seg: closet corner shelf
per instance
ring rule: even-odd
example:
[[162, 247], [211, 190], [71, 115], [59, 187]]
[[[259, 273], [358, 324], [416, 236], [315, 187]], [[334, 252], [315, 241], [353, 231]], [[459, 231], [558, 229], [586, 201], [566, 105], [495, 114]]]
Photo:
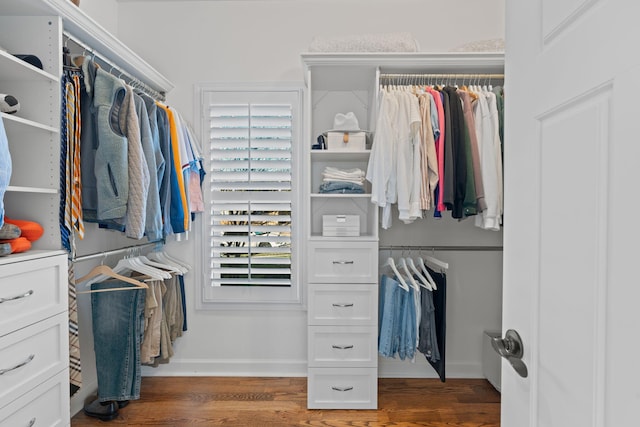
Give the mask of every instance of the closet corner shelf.
[[371, 197], [370, 193], [357, 194], [350, 193], [344, 194], [346, 193], [311, 193], [309, 197], [314, 198], [320, 199], [327, 198], [347, 198], [351, 199], [356, 198], [362, 198], [366, 199]]
[[128, 73], [134, 77], [148, 83], [154, 90], [167, 93], [175, 87], [170, 81], [103, 27], [94, 20], [81, 8], [66, 0], [22, 0], [13, 2], [6, 1], [0, 2], [0, 15], [11, 16], [58, 16], [62, 19], [64, 30], [85, 43], [97, 52], [115, 61]]
[[486, 73], [502, 71], [504, 66], [504, 52], [383, 52], [359, 53], [347, 52], [341, 53], [308, 52], [300, 54], [305, 67], [318, 66], [326, 67], [334, 66], [380, 67], [386, 72], [393, 72], [397, 70], [404, 73], [414, 70], [455, 73], [469, 71]]
[[12, 254], [5, 256], [0, 257], [0, 265], [11, 264], [17, 262], [29, 261], [30, 260], [66, 254], [65, 250], [55, 249], [31, 249], [24, 252]]
[[332, 160], [349, 159], [366, 159], [371, 155], [371, 150], [350, 151], [336, 150], [311, 150], [310, 152], [312, 157], [320, 159]]
[[20, 117], [12, 114], [0, 113], [5, 124], [5, 126], [13, 123], [19, 125], [33, 128], [42, 130], [48, 132], [55, 133], [59, 133], [59, 128], [47, 125], [31, 120]]
[[8, 186], [6, 190], [8, 192], [24, 193], [47, 194], [59, 194], [58, 189], [45, 188], [37, 187], [13, 186]]
[[0, 74], [4, 80], [27, 81], [42, 81], [59, 82], [59, 77], [38, 68], [24, 61], [5, 51], [0, 51]]
[[341, 236], [335, 237], [323, 236], [320, 234], [314, 234], [316, 233], [310, 235], [308, 240], [311, 241], [336, 242], [344, 243], [346, 238], [350, 242], [356, 241], [369, 242], [367, 241], [374, 242], [378, 242], [379, 240], [378, 236], [369, 235], [351, 236], [347, 238], [346, 237], [339, 237]]

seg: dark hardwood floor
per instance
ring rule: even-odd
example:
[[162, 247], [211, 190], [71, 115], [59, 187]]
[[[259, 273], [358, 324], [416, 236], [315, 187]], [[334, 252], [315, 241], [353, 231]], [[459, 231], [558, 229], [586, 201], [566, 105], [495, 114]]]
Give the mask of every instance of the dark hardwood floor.
[[133, 402], [120, 410], [116, 419], [106, 422], [88, 417], [81, 412], [74, 416], [71, 423], [72, 427], [104, 426], [108, 424], [116, 426], [154, 426], [158, 427], [207, 426], [278, 427], [295, 426], [330, 427], [363, 427], [420, 426], [443, 427], [496, 427], [500, 425], [500, 394], [484, 379], [450, 379], [443, 383], [436, 379], [379, 379], [378, 410], [306, 410], [306, 378], [188, 377], [146, 377], [142, 379], [141, 399]]

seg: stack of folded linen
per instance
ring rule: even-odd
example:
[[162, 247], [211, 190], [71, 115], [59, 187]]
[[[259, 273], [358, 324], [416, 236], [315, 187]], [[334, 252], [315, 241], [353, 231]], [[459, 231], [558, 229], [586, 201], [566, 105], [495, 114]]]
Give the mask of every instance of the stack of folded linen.
[[346, 170], [342, 170], [334, 167], [326, 167], [323, 173], [323, 182], [320, 186], [319, 193], [342, 193], [359, 194], [364, 193], [364, 188], [365, 172], [358, 168]]

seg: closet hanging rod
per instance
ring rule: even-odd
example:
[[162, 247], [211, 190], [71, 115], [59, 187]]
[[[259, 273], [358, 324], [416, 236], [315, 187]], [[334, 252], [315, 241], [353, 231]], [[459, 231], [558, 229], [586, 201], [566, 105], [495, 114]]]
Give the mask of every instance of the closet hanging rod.
[[111, 250], [98, 252], [90, 254], [78, 256], [69, 259], [71, 262], [75, 262], [84, 261], [92, 259], [125, 253], [132, 250], [136, 250], [158, 245], [164, 243], [163, 240], [157, 240], [138, 245], [134, 245]]
[[93, 48], [66, 31], [62, 32], [67, 41], [71, 41], [80, 47], [89, 52], [101, 62], [102, 62], [110, 67], [109, 72], [115, 70], [119, 73], [118, 77], [126, 77], [129, 83], [133, 82], [132, 86], [136, 86], [140, 88], [155, 99], [161, 101], [165, 101], [165, 93], [157, 91], [144, 82], [137, 78], [136, 78], [106, 57], [98, 52]]
[[391, 245], [389, 246], [379, 246], [378, 250], [387, 250], [392, 251], [396, 250], [417, 251], [502, 251], [504, 247], [500, 246], [483, 246], [479, 245], [461, 246], [424, 246], [402, 245]]
[[413, 78], [440, 78], [463, 79], [471, 79], [475, 78], [486, 79], [504, 79], [504, 74], [499, 74], [495, 73], [491, 74], [479, 73], [467, 73], [463, 74], [457, 73], [422, 73], [416, 74], [408, 73], [380, 73], [380, 79]]

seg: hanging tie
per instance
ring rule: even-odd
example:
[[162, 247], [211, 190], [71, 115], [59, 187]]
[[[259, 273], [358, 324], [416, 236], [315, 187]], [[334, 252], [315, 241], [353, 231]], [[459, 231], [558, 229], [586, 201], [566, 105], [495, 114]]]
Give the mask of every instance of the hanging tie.
[[66, 223], [67, 202], [71, 200], [67, 184], [69, 167], [68, 160], [67, 115], [67, 86], [68, 78], [63, 75], [61, 88], [62, 96], [61, 108], [60, 145], [60, 197], [59, 220], [59, 225], [61, 236], [61, 244], [67, 251], [71, 252], [70, 235], [70, 228], [67, 228]]
[[69, 327], [69, 367], [70, 395], [73, 396], [79, 390], [82, 384], [80, 349], [80, 344], [78, 330], [78, 323], [77, 304], [74, 271], [74, 264], [70, 262], [68, 265], [68, 277]]
[[83, 240], [84, 234], [84, 229], [82, 209], [82, 196], [81, 177], [80, 154], [81, 121], [80, 106], [80, 76], [75, 73], [72, 77], [73, 81], [73, 105], [74, 113], [72, 147], [73, 147], [72, 166], [72, 181], [73, 187], [72, 189], [71, 218], [74, 229], [77, 233], [79, 238]]

